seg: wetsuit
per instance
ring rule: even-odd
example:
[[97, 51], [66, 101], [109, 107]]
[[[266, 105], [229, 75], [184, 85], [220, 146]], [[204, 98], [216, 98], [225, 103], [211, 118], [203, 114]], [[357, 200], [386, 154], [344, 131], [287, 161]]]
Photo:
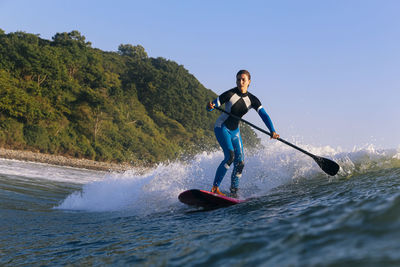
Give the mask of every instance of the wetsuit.
[[[225, 113], [223, 113], [217, 120], [215, 124], [214, 131], [217, 139], [224, 152], [224, 158], [217, 169], [213, 185], [219, 187], [220, 184], [231, 164], [234, 163], [234, 167], [231, 178], [231, 192], [236, 193], [239, 185], [239, 178], [241, 177], [244, 166], [244, 157], [242, 140], [239, 128], [239, 120], [232, 117]], [[222, 94], [212, 102], [217, 107], [218, 107], [225, 103], [225, 111], [226, 111], [241, 118], [243, 116], [252, 108], [256, 110], [270, 131], [275, 132], [271, 119], [262, 106], [258, 98], [249, 92], [243, 93], [236, 87], [227, 91]]]

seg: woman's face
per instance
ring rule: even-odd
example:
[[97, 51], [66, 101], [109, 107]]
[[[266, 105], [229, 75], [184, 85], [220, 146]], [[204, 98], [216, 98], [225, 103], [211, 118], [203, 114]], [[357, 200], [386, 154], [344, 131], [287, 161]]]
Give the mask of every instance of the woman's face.
[[236, 82], [237, 86], [242, 93], [246, 93], [249, 85], [250, 83], [250, 81], [247, 75], [245, 74], [241, 74], [236, 77], [237, 78]]

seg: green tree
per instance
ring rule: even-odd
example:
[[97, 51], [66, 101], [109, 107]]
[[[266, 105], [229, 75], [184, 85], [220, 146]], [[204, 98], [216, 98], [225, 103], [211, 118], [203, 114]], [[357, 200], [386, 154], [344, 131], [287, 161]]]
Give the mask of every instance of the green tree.
[[[107, 161], [143, 163], [151, 163], [176, 158], [183, 154], [192, 154], [204, 149], [218, 147], [213, 132], [213, 125], [219, 113], [206, 111], [205, 103], [216, 97], [215, 93], [201, 85], [183, 66], [164, 58], [150, 58], [141, 45], [120, 44], [117, 52], [106, 52], [92, 48], [90, 42], [78, 31], [56, 33], [51, 40], [42, 39], [38, 35], [20, 32], [6, 34], [0, 28], [0, 145], [4, 147], [37, 150], [44, 152]], [[246, 145], [256, 146], [259, 142], [252, 129], [244, 128], [243, 133], [246, 137]]]
[[144, 49], [145, 48], [140, 45], [132, 46], [134, 45], [128, 44], [121, 44], [118, 48], [119, 53], [123, 56], [127, 56], [138, 60], [142, 60], [148, 58], [148, 56]]

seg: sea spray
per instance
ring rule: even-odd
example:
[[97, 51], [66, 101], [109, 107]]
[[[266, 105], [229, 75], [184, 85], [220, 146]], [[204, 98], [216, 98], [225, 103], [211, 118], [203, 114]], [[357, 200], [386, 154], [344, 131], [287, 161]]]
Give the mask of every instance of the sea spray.
[[375, 170], [392, 168], [396, 168], [400, 167], [400, 149], [377, 149], [371, 144], [360, 147], [354, 147], [352, 151], [348, 152], [339, 152], [335, 155], [341, 168], [339, 175], [343, 177], [350, 177], [356, 174], [364, 173]]
[[[185, 190], [194, 188], [210, 190], [216, 170], [223, 157], [222, 151], [208, 153], [204, 152], [187, 161], [177, 161], [160, 164], [155, 167], [144, 172], [133, 169], [122, 173], [107, 173], [102, 180], [95, 180], [83, 185], [82, 190], [69, 195], [57, 208], [71, 210], [102, 211], [130, 210], [142, 214], [172, 210], [183, 206], [177, 199], [178, 194]], [[302, 147], [314, 154], [332, 159], [338, 162], [341, 167], [340, 172], [334, 177], [326, 175], [310, 157], [277, 142], [269, 142], [263, 149], [246, 153], [244, 172], [240, 182], [241, 198], [257, 197], [267, 195], [270, 190], [284, 184], [319, 177], [326, 177], [327, 180], [341, 178], [347, 178], [354, 174], [373, 168], [387, 168], [400, 165], [400, 160], [395, 157], [399, 154], [394, 150], [378, 150], [368, 146], [350, 151], [345, 151], [327, 146], [321, 147], [315, 147], [304, 145]], [[223, 191], [229, 191], [232, 166], [220, 186]]]

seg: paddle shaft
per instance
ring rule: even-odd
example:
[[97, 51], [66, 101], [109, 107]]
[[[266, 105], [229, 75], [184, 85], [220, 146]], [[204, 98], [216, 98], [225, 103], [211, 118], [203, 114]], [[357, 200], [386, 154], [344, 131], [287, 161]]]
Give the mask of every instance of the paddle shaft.
[[[215, 107], [215, 109], [227, 114], [232, 117], [247, 124], [260, 131], [272, 137], [272, 134], [269, 132], [247, 121], [241, 118], [230, 113], [219, 107]], [[283, 139], [279, 138], [276, 139], [296, 149], [313, 158], [314, 159], [318, 158], [318, 157], [303, 149], [298, 147], [295, 145]]]

